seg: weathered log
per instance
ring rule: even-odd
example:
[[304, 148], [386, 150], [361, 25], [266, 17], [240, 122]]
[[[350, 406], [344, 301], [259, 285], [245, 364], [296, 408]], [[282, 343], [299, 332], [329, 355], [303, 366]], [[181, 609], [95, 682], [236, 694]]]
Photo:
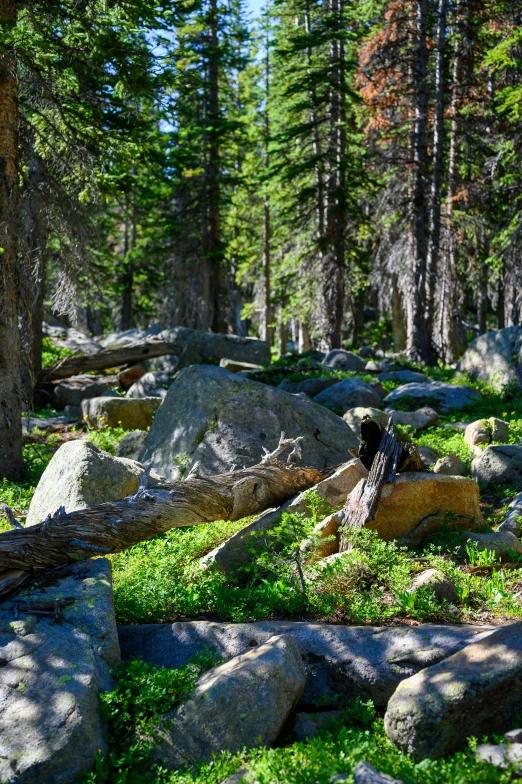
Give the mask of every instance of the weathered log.
[[102, 554], [118, 552], [174, 528], [208, 523], [218, 520], [236, 520], [259, 513], [270, 507], [278, 506], [301, 491], [321, 481], [329, 473], [273, 461], [269, 463], [217, 476], [172, 482], [158, 478], [150, 480], [154, 487], [140, 487], [136, 494], [122, 500], [68, 513], [61, 511], [39, 524], [21, 530], [17, 529], [0, 534], [0, 599], [45, 570]]
[[66, 358], [52, 368], [43, 372], [42, 381], [58, 380], [89, 371], [93, 371], [119, 367], [170, 354], [179, 356], [178, 368], [193, 364], [213, 364], [224, 358], [235, 360], [242, 360], [262, 365], [270, 364], [270, 348], [265, 341], [219, 333], [208, 333], [198, 330], [179, 327], [165, 331], [156, 337], [151, 337], [146, 341], [119, 348], [108, 348], [94, 354]]
[[375, 516], [380, 500], [383, 485], [393, 481], [398, 465], [403, 453], [403, 445], [398, 436], [391, 418], [382, 435], [379, 447], [373, 457], [368, 478], [361, 481], [348, 497], [343, 512], [343, 518], [339, 526], [340, 534], [340, 552], [346, 551], [349, 546], [349, 532], [362, 527]]

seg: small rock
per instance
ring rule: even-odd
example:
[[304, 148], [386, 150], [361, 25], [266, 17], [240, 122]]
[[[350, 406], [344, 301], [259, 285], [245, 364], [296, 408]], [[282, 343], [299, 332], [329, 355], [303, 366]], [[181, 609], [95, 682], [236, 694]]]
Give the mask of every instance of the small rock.
[[382, 372], [394, 370], [394, 365], [388, 360], [371, 360], [366, 363], [365, 370], [367, 372], [376, 372], [380, 373]]
[[412, 755], [416, 762], [425, 758], [436, 759], [455, 751], [463, 745], [470, 736], [479, 737], [497, 732], [505, 732], [512, 724], [519, 712], [522, 698], [522, 623], [514, 623], [497, 629], [487, 637], [466, 647], [438, 664], [428, 667], [400, 684], [389, 701], [384, 723], [388, 738], [403, 751]]
[[516, 764], [515, 773], [518, 776], [522, 775], [522, 743], [514, 742], [508, 745], [481, 744], [477, 746], [475, 755], [478, 760], [488, 763], [500, 768], [507, 768], [511, 765]]
[[427, 381], [427, 378], [425, 374], [408, 370], [400, 370], [398, 371], [389, 371], [381, 373], [378, 377], [379, 381], [384, 382], [388, 381], [397, 382], [403, 384], [421, 382], [421, 383]]
[[460, 459], [457, 455], [451, 454], [439, 458], [432, 469], [434, 473], [458, 476], [463, 476], [468, 475], [469, 471], [465, 464]]
[[312, 378], [299, 381], [294, 381], [289, 379], [285, 379], [278, 385], [277, 389], [289, 392], [295, 394], [303, 393], [310, 397], [314, 397], [324, 390], [340, 382], [338, 378]]
[[487, 447], [482, 454], [473, 460], [471, 470], [472, 475], [475, 480], [485, 485], [493, 484], [497, 485], [508, 484], [519, 490], [522, 490], [522, 446], [502, 444]]
[[366, 345], [362, 345], [364, 346], [360, 346], [358, 352], [360, 357], [365, 358], [371, 357], [373, 353], [373, 349], [370, 346]]
[[115, 428], [120, 427], [126, 430], [147, 430], [151, 425], [155, 414], [162, 402], [161, 398], [156, 397], [134, 398], [119, 397], [96, 397], [82, 402], [82, 412], [90, 427], [98, 430], [107, 427]]
[[504, 738], [506, 743], [522, 743], [522, 729], [518, 728], [519, 729], [514, 729], [506, 732]]
[[395, 424], [411, 427], [415, 431], [421, 431], [438, 424], [439, 415], [433, 408], [425, 407], [412, 412], [395, 411], [391, 409], [385, 410], [392, 418]]
[[423, 446], [418, 447], [418, 451], [423, 461], [427, 469], [437, 461], [440, 456], [439, 452], [431, 447]]
[[473, 542], [475, 542], [479, 551], [489, 550], [495, 553], [500, 560], [507, 562], [512, 561], [512, 555], [508, 552], [511, 551], [518, 555], [522, 553], [522, 543], [512, 532], [504, 530], [490, 533], [478, 533], [467, 531], [462, 532]]
[[240, 768], [240, 770], [236, 773], [221, 782], [221, 784], [240, 784], [240, 782], [247, 781], [246, 776], [248, 772], [248, 768]]
[[68, 416], [49, 417], [31, 417], [23, 414], [22, 419], [22, 431], [24, 434], [31, 433], [33, 429], [45, 430], [51, 428], [55, 425], [64, 425], [70, 423]]
[[458, 603], [458, 596], [454, 585], [451, 580], [444, 575], [444, 573], [439, 570], [431, 568], [423, 571], [414, 577], [410, 590], [413, 592], [424, 586], [431, 588], [434, 592], [436, 597], [440, 602], [445, 601], [452, 605]]
[[154, 733], [158, 743], [153, 746], [152, 759], [169, 770], [211, 761], [213, 755], [226, 750], [235, 755], [239, 750], [272, 745], [277, 739], [285, 722], [303, 690], [306, 678], [297, 643], [291, 635], [272, 636], [266, 643], [214, 668], [199, 678], [195, 690], [182, 705], [163, 715], [160, 725]]
[[73, 421], [81, 420], [82, 416], [81, 406], [76, 406], [68, 405], [64, 407], [63, 414], [68, 420]]
[[343, 380], [323, 391], [314, 397], [314, 401], [328, 407], [340, 409], [344, 412], [355, 407], [369, 407], [380, 408], [381, 404], [381, 397], [370, 385], [358, 378], [354, 377]]
[[370, 382], [370, 386], [376, 394], [380, 397], [382, 402], [386, 396], [386, 392], [381, 382], [376, 380]]
[[53, 325], [43, 322], [42, 329], [43, 335], [47, 337], [57, 346], [61, 348], [66, 348], [75, 353], [85, 354], [90, 356], [101, 350], [101, 344], [95, 341], [90, 337], [77, 329], [57, 324]]
[[344, 414], [343, 418], [353, 430], [358, 439], [360, 436], [360, 428], [362, 420], [366, 415], [374, 419], [384, 427], [386, 427], [390, 418], [389, 414], [386, 413], [380, 409], [369, 407], [356, 407], [351, 409], [350, 409]]
[[152, 372], [147, 372], [130, 387], [126, 393], [126, 397], [131, 398], [164, 397], [165, 397], [167, 393], [165, 389], [161, 388], [159, 381], [156, 374]]
[[431, 382], [413, 383], [405, 384], [391, 392], [385, 399], [385, 402], [392, 404], [405, 398], [413, 398], [427, 401], [434, 400], [439, 407], [444, 411], [461, 408], [469, 404], [481, 399], [481, 395], [475, 390], [469, 387], [459, 386], [441, 382], [429, 381]]
[[360, 761], [355, 768], [353, 776], [353, 784], [403, 784], [401, 780], [397, 780], [386, 774], [382, 774], [365, 761]]
[[81, 407], [82, 400], [100, 396], [118, 384], [117, 376], [109, 376], [81, 374], [59, 382], [54, 388], [54, 396], [58, 407], [63, 408], [68, 405]]
[[469, 424], [466, 428], [464, 435], [464, 441], [470, 446], [474, 446], [480, 444], [488, 444], [494, 441], [506, 442], [509, 435], [509, 424], [497, 418], [492, 417], [488, 419], [477, 420]]
[[138, 489], [143, 467], [133, 461], [114, 457], [86, 440], [73, 440], [65, 443], [57, 450], [41, 477], [30, 505], [26, 521], [26, 527], [42, 522], [49, 514], [53, 514], [62, 506], [69, 512], [94, 506], [107, 502], [121, 499], [133, 493]]
[[140, 363], [124, 369], [118, 373], [118, 379], [123, 390], [127, 390], [131, 388], [134, 383], [144, 376], [147, 372], [147, 368], [145, 364]]
[[111, 333], [107, 336], [99, 341], [100, 345], [104, 348], [115, 347], [124, 347], [145, 340], [147, 336], [144, 330], [136, 328], [132, 328], [127, 330]]
[[142, 430], [135, 430], [128, 433], [122, 438], [116, 446], [116, 456], [126, 458], [137, 461], [147, 439], [147, 432]]
[[339, 721], [342, 715], [340, 710], [324, 711], [313, 713], [300, 712], [296, 713], [292, 730], [292, 737], [299, 741], [303, 741], [309, 738], [315, 737], [330, 726]]
[[219, 366], [224, 368], [230, 372], [234, 373], [246, 371], [247, 372], [257, 371], [262, 369], [260, 365], [242, 361], [229, 359], [227, 358], [222, 358], [219, 363]]
[[365, 367], [365, 361], [359, 356], [352, 352], [341, 349], [334, 349], [329, 352], [323, 360], [323, 365], [332, 369], [339, 370], [344, 372], [349, 371], [362, 371]]

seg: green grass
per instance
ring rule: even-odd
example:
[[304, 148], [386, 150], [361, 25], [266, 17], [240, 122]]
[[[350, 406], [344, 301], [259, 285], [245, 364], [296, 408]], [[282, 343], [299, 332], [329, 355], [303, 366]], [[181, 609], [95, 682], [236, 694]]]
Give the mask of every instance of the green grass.
[[44, 337], [42, 341], [42, 368], [50, 368], [61, 360], [74, 355], [74, 354], [70, 349], [57, 347], [49, 337]]
[[442, 760], [414, 763], [411, 758], [394, 747], [385, 735], [382, 718], [378, 717], [371, 702], [363, 703], [358, 699], [344, 709], [339, 720], [331, 723], [317, 736], [304, 742], [292, 743], [287, 737], [278, 748], [244, 751], [234, 755], [224, 751], [207, 764], [201, 764], [197, 770], [168, 771], [151, 762], [152, 734], [160, 715], [188, 697], [194, 687], [197, 676], [216, 663], [204, 652], [197, 661], [177, 670], [153, 666], [136, 660], [119, 666], [114, 671], [116, 687], [102, 696], [103, 710], [109, 733], [109, 755], [104, 759], [98, 758], [95, 770], [84, 777], [84, 784], [218, 784], [241, 768], [248, 768], [249, 781], [265, 784], [327, 784], [332, 776], [342, 773], [350, 774], [362, 758], [381, 772], [410, 784], [434, 784], [503, 783], [511, 780], [511, 773], [475, 760], [473, 752], [477, 741], [471, 738], [467, 748]]

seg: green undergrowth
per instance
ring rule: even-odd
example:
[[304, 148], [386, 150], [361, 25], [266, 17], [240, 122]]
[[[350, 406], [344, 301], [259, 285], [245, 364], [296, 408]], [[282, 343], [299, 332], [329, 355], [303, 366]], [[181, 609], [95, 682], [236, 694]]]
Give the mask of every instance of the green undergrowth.
[[[289, 554], [288, 542], [278, 549], [274, 541], [254, 559], [251, 567], [227, 577], [216, 571], [201, 569], [200, 558], [250, 521], [243, 520], [233, 523], [218, 522], [210, 525], [175, 530], [112, 557], [113, 561], [115, 609], [119, 623], [148, 623], [193, 618], [238, 622], [245, 622], [275, 618], [357, 624], [373, 624], [416, 621], [465, 622], [498, 618], [522, 618], [522, 560], [519, 568], [503, 569], [494, 559], [485, 564], [463, 536], [443, 527], [422, 552], [413, 552], [392, 542], [382, 542], [374, 532], [364, 529], [353, 535], [353, 549], [325, 567], [319, 568], [313, 563], [318, 554], [310, 553], [304, 567], [304, 589], [297, 568]], [[414, 576], [427, 567], [440, 568], [454, 583], [459, 599], [455, 606], [437, 600], [431, 588], [423, 587], [413, 593], [409, 590]]]
[[115, 455], [117, 443], [130, 432], [120, 427], [113, 428], [105, 427], [99, 430], [91, 430], [86, 434], [86, 439], [94, 444], [100, 449], [109, 453]]
[[174, 707], [190, 695], [198, 675], [217, 663], [208, 653], [204, 652], [198, 658], [180, 669], [167, 669], [136, 660], [119, 665], [114, 671], [116, 687], [102, 696], [103, 714], [108, 726], [109, 752], [105, 759], [99, 758], [94, 771], [83, 777], [83, 784], [219, 784], [242, 768], [247, 770], [247, 781], [262, 784], [326, 784], [336, 774], [351, 774], [359, 761], [366, 760], [378, 770], [401, 780], [406, 784], [466, 784], [473, 782], [489, 784], [511, 781], [511, 771], [502, 771], [491, 765], [476, 761], [474, 756], [475, 740], [470, 738], [467, 748], [442, 760], [414, 763], [411, 758], [394, 747], [386, 737], [382, 718], [378, 716], [371, 702], [363, 703], [357, 699], [343, 709], [339, 720], [329, 723], [315, 738], [302, 742], [292, 742], [288, 735], [277, 748], [245, 751], [232, 755], [226, 751], [194, 770], [166, 771], [153, 762], [150, 756], [153, 745], [153, 732], [161, 715]]

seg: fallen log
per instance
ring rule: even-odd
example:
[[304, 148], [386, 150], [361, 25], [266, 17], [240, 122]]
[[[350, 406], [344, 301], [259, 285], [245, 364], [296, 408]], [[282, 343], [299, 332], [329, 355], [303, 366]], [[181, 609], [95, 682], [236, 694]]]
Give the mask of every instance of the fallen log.
[[280, 505], [295, 495], [322, 480], [330, 473], [292, 465], [273, 460], [263, 464], [218, 476], [203, 478], [195, 477], [182, 481], [169, 482], [161, 478], [151, 479], [147, 470], [139, 490], [133, 495], [118, 501], [68, 513], [61, 509], [51, 518], [31, 527], [11, 530], [0, 534], [0, 600], [46, 570], [95, 556], [118, 552], [174, 528], [209, 523], [218, 520], [236, 520], [259, 513], [268, 508]]
[[210, 333], [181, 327], [164, 331], [159, 336], [127, 346], [105, 349], [93, 354], [69, 357], [64, 359], [51, 368], [43, 371], [41, 381], [57, 381], [82, 373], [120, 367], [171, 354], [179, 356], [178, 368], [193, 364], [213, 364], [224, 358], [235, 360], [243, 360], [261, 365], [270, 364], [270, 350], [267, 343], [256, 339], [218, 333]]

